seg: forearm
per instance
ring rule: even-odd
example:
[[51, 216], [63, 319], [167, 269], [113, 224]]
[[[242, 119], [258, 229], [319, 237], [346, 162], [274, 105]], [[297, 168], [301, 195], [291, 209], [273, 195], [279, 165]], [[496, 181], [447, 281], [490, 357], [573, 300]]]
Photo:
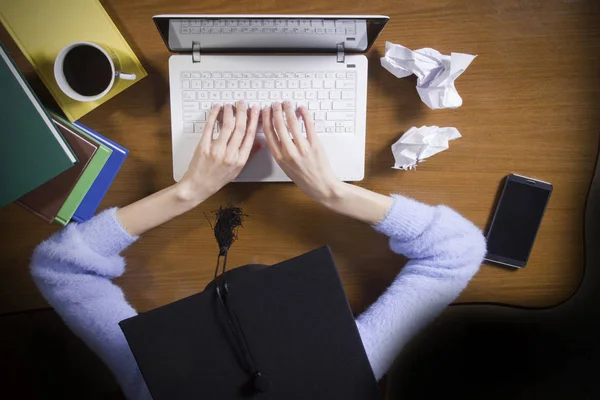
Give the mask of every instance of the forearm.
[[393, 200], [390, 196], [386, 196], [354, 185], [341, 182], [332, 189], [330, 194], [320, 202], [328, 208], [336, 212], [372, 225], [374, 225], [382, 221], [392, 207]]
[[183, 184], [175, 184], [118, 210], [117, 213], [117, 219], [131, 235], [137, 236], [166, 222], [194, 208], [209, 196], [209, 195], [191, 191]]
[[394, 196], [392, 207], [381, 222], [374, 228], [390, 237], [390, 247], [394, 252], [405, 255], [410, 260], [383, 295], [361, 315], [357, 319], [357, 323], [365, 349], [376, 377], [380, 379], [407, 342], [457, 298], [472, 277], [478, 270], [486, 250], [485, 240], [479, 229], [467, 220], [449, 208], [442, 206], [432, 207], [401, 196]]

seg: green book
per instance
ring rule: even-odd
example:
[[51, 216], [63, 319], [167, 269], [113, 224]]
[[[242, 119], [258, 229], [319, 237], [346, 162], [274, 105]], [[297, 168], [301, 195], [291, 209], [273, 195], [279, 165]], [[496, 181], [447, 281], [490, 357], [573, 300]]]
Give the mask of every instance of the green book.
[[73, 166], [77, 159], [57, 129], [51, 121], [47, 113], [5, 49], [0, 42], [0, 208], [19, 198]]
[[55, 221], [65, 226], [70, 221], [72, 217], [109, 158], [112, 153], [112, 150], [99, 142], [78, 128], [76, 125], [72, 124], [56, 114], [51, 113], [52, 117], [79, 133], [89, 140], [99, 145], [98, 149], [84, 171], [55, 218]]

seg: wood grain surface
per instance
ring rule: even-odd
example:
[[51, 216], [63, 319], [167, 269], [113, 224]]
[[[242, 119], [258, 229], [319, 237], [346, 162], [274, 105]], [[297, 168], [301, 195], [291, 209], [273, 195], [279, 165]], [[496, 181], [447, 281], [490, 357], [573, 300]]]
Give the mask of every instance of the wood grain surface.
[[[104, 0], [105, 7], [149, 72], [148, 77], [83, 118], [82, 122], [132, 150], [101, 207], [122, 206], [173, 183], [168, 82], [168, 53], [150, 17], [163, 13], [212, 13], [385, 14], [392, 19], [369, 54], [366, 180], [357, 184], [382, 193], [398, 192], [432, 204], [446, 203], [484, 229], [490, 216], [502, 177], [513, 172], [553, 182], [554, 191], [528, 266], [517, 271], [484, 265], [458, 302], [499, 302], [524, 306], [550, 306], [565, 300], [576, 290], [583, 272], [583, 209], [599, 145], [600, 6], [598, 1], [463, 0], [401, 1], [335, 1], [311, 0], [294, 3], [271, 0], [230, 2], [211, 0], [200, 2], [183, 0]], [[195, 210], [152, 231], [126, 251], [128, 270], [116, 282], [123, 287], [130, 302], [141, 311], [151, 309], [202, 290], [212, 277], [217, 248], [205, 215], [228, 201], [242, 206], [249, 216], [230, 255], [229, 266], [257, 263], [272, 264], [326, 244], [331, 246], [354, 312], [360, 311], [377, 297], [400, 270], [405, 260], [388, 250], [386, 240], [367, 226], [326, 211], [303, 195], [292, 183], [271, 184], [231, 184]], [[430, 110], [418, 99], [413, 78], [397, 79], [380, 66], [386, 40], [415, 49], [429, 46], [447, 54], [452, 51], [479, 55], [456, 83], [465, 104], [457, 110]], [[0, 313], [46, 307], [28, 275], [28, 261], [35, 245], [60, 228], [50, 225], [12, 204], [0, 210]], [[431, 158], [415, 171], [394, 171], [390, 145], [409, 127], [425, 125], [455, 126], [464, 137], [451, 143], [449, 150]], [[48, 98], [31, 69], [4, 30], [0, 36], [42, 97]]]

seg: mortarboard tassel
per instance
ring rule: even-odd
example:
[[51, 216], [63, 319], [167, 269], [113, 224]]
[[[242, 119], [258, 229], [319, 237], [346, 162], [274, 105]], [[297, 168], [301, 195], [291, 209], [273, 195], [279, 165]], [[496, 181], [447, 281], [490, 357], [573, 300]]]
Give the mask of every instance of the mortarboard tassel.
[[216, 282], [216, 292], [222, 306], [228, 318], [228, 322], [242, 352], [248, 367], [247, 371], [251, 378], [249, 384], [243, 391], [250, 389], [250, 393], [263, 393], [268, 391], [270, 387], [270, 380], [258, 370], [255, 362], [236, 314], [234, 310], [230, 309], [229, 300], [229, 291], [227, 283], [224, 276], [226, 268], [228, 251], [233, 243], [237, 238], [238, 227], [242, 227], [243, 218], [246, 216], [240, 208], [233, 206], [229, 206], [225, 208], [221, 207], [215, 212], [216, 218], [215, 224], [213, 228], [215, 237], [219, 246], [219, 254], [217, 260], [217, 265], [215, 271], [215, 281], [217, 281], [217, 276], [221, 257], [223, 257], [222, 274], [222, 283]]
[[216, 221], [214, 227], [214, 234], [219, 246], [220, 251], [219, 256], [225, 256], [233, 243], [237, 238], [237, 228], [242, 227], [243, 217], [246, 216], [240, 208], [233, 206], [229, 206], [225, 208], [221, 207], [215, 212], [216, 216]]

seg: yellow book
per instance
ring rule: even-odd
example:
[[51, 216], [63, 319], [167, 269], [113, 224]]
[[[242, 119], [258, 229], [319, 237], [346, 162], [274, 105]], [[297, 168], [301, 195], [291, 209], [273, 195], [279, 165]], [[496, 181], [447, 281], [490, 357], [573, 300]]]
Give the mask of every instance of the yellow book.
[[[34, 68], [70, 121], [75, 121], [146, 76], [147, 74], [140, 62], [98, 0], [0, 0], [0, 20]], [[118, 56], [123, 72], [136, 74], [136, 80], [130, 82], [119, 78], [111, 91], [100, 100], [91, 102], [81, 102], [71, 99], [59, 89], [54, 76], [54, 61], [61, 49], [71, 43], [81, 41], [95, 42], [110, 47]]]

